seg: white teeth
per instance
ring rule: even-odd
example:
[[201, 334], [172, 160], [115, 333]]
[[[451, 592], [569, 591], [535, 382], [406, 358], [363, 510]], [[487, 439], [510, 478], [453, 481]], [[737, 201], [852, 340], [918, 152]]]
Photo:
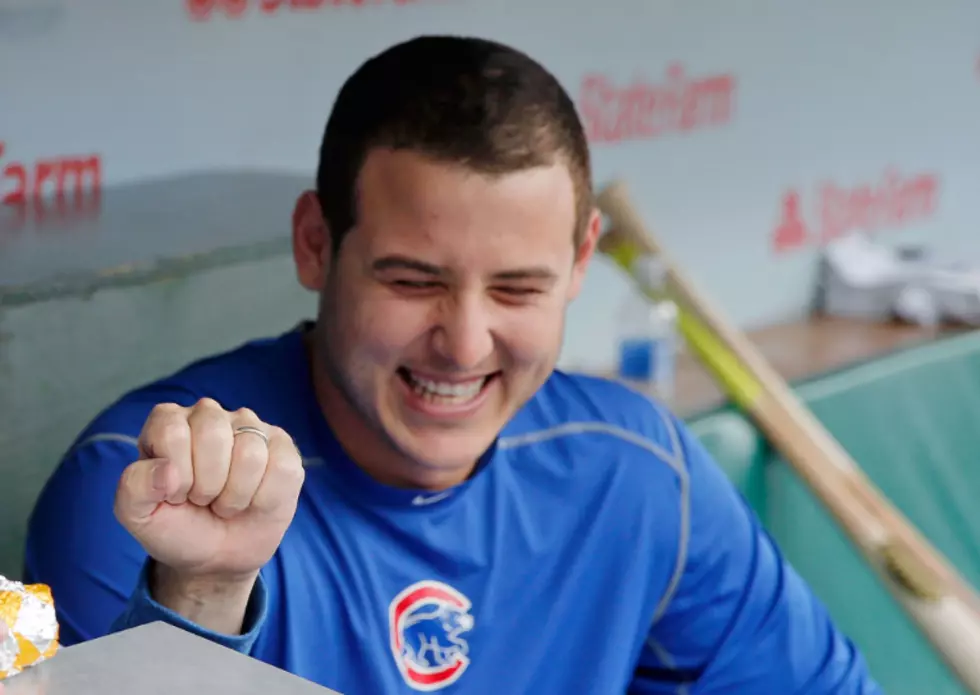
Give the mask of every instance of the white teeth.
[[412, 386], [415, 392], [428, 400], [435, 402], [453, 404], [463, 403], [473, 399], [479, 394], [487, 378], [482, 378], [467, 382], [459, 383], [438, 382], [420, 377], [408, 371]]

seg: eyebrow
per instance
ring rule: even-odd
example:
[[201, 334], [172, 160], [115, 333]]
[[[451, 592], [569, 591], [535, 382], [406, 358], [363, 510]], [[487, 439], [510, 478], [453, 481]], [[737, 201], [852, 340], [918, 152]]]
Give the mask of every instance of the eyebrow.
[[[408, 270], [434, 276], [442, 276], [448, 274], [445, 268], [423, 261], [400, 255], [390, 255], [376, 259], [371, 265], [372, 270], [376, 272], [383, 272], [389, 270]], [[551, 269], [545, 266], [532, 266], [534, 267], [516, 268], [502, 271], [492, 274], [493, 279], [506, 281], [521, 280], [536, 280], [553, 281], [557, 279], [556, 273]]]
[[410, 270], [430, 275], [441, 275], [445, 274], [444, 268], [422, 261], [403, 256], [395, 255], [388, 255], [375, 260], [370, 267], [376, 272], [381, 272], [395, 269], [406, 270]]
[[499, 280], [539, 280], [552, 281], [557, 279], [557, 275], [549, 268], [543, 266], [520, 268], [494, 273], [493, 278]]

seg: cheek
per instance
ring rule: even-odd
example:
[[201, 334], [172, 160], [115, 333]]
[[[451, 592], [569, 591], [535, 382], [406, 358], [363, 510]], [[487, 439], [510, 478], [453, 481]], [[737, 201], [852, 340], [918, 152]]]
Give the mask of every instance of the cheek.
[[386, 365], [399, 361], [405, 354], [409, 346], [413, 345], [426, 330], [428, 311], [420, 304], [400, 301], [389, 298], [382, 298], [374, 301], [362, 301], [351, 315], [352, 336], [347, 341], [356, 351], [353, 357], [362, 361], [366, 360]]
[[517, 363], [532, 363], [553, 357], [560, 346], [563, 332], [563, 315], [560, 309], [551, 307], [518, 311], [506, 321], [504, 329], [498, 333], [512, 359]]

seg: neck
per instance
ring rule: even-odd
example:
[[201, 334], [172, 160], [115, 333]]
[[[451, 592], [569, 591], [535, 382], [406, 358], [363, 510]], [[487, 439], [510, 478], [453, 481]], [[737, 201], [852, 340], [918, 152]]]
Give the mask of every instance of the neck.
[[304, 341], [315, 393], [321, 412], [344, 451], [357, 466], [379, 483], [397, 488], [437, 492], [454, 487], [465, 481], [474, 471], [476, 464], [462, 471], [435, 470], [399, 452], [390, 441], [386, 433], [370, 425], [349, 401], [325, 367], [320, 356], [315, 329], [304, 332]]

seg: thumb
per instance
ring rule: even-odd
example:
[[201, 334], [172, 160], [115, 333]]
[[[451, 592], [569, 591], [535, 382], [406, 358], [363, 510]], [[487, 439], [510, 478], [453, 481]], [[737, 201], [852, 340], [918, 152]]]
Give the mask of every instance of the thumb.
[[117, 489], [115, 504], [115, 513], [119, 521], [125, 526], [142, 523], [148, 520], [163, 502], [176, 491], [179, 482], [174, 468], [168, 459], [143, 459], [133, 463], [124, 470]]

